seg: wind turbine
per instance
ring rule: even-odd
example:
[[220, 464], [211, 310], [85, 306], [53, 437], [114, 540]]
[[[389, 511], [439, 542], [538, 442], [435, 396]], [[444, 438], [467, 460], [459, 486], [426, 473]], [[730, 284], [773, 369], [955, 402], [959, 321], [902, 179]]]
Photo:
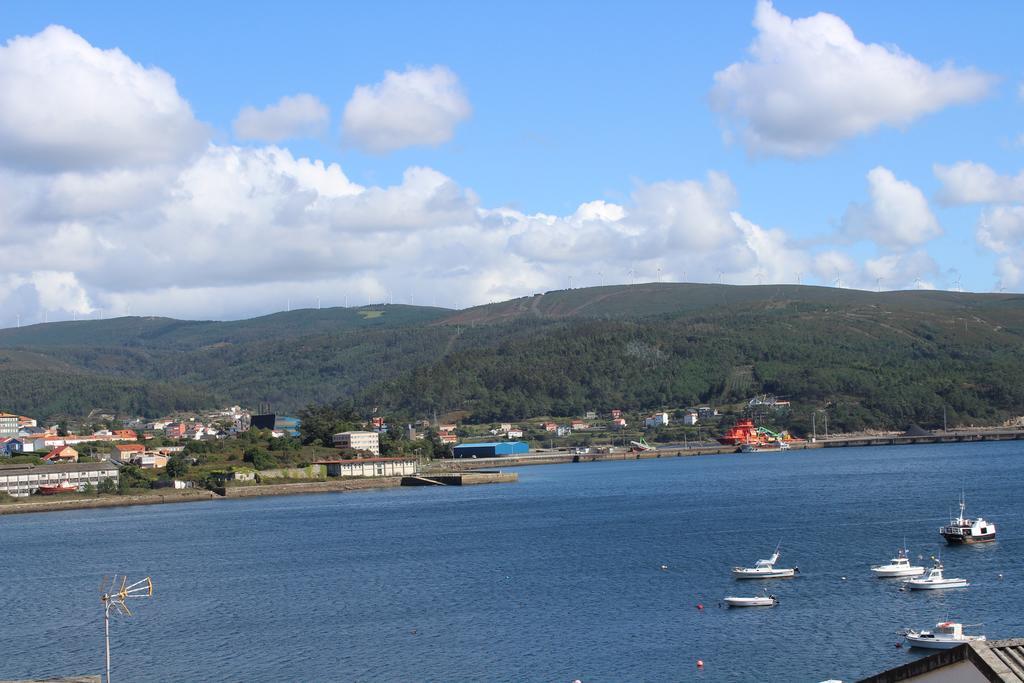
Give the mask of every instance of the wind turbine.
[[721, 271], [719, 271], [719, 284], [724, 284], [724, 273]]
[[802, 272], [798, 271], [796, 275], [797, 284], [800, 285], [801, 284]]
[[880, 284], [882, 280], [882, 278], [880, 277], [876, 277], [876, 292], [880, 292]]
[[663, 269], [659, 266], [657, 269], [657, 282], [661, 284], [662, 278], [661, 274]]
[[759, 269], [756, 273], [756, 276], [758, 284], [759, 285], [763, 284], [763, 278], [764, 274], [762, 270]]
[[919, 276], [915, 278], [914, 282], [915, 284], [915, 288], [918, 289], [922, 289], [923, 285], [922, 281]]

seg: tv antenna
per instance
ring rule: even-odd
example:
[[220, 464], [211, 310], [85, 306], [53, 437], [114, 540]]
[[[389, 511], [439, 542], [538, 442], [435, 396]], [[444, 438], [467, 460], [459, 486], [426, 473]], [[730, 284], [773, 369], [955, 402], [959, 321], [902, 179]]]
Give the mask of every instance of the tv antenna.
[[126, 603], [129, 598], [138, 598], [151, 597], [153, 593], [153, 582], [149, 576], [132, 584], [127, 584], [127, 577], [123, 575], [119, 576], [115, 574], [109, 582], [105, 576], [101, 583], [100, 590], [104, 613], [106, 683], [110, 683], [110, 636], [109, 625], [110, 615], [112, 610], [121, 615], [129, 617], [133, 614]]

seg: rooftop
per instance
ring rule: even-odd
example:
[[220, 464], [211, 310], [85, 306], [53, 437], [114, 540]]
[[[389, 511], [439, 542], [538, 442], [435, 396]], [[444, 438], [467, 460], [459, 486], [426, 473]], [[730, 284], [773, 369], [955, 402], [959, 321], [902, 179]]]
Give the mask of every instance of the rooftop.
[[948, 650], [941, 651], [861, 680], [860, 683], [893, 683], [927, 676], [932, 672], [944, 667], [966, 662], [973, 666], [988, 681], [1002, 683], [1024, 683], [1024, 638], [992, 641], [973, 641]]
[[116, 470], [116, 466], [110, 463], [79, 463], [75, 464], [47, 464], [43, 465], [25, 464], [0, 465], [0, 476], [5, 476], [27, 474], [38, 474], [72, 472], [105, 471]]

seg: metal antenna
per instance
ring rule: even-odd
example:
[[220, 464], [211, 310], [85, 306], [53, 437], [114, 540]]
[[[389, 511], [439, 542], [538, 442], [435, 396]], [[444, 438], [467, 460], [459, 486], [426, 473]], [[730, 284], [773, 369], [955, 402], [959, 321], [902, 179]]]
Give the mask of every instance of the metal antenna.
[[836, 276], [833, 283], [837, 288], [841, 288], [842, 286], [841, 277], [838, 271], [837, 270]]
[[151, 597], [153, 593], [153, 582], [149, 576], [144, 579], [128, 585], [126, 575], [119, 576], [115, 574], [109, 582], [104, 578], [101, 583], [100, 590], [104, 613], [106, 683], [111, 681], [109, 618], [112, 609], [124, 616], [129, 617], [133, 615], [125, 602], [130, 598], [138, 598]]

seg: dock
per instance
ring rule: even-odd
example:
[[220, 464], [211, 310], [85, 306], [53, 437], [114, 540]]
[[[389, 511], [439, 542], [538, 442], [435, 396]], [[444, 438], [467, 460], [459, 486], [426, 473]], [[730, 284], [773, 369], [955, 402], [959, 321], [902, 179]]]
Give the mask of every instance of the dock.
[[512, 483], [518, 481], [518, 473], [494, 471], [474, 471], [476, 472], [434, 473], [427, 473], [402, 477], [401, 486], [461, 486], [500, 483]]

